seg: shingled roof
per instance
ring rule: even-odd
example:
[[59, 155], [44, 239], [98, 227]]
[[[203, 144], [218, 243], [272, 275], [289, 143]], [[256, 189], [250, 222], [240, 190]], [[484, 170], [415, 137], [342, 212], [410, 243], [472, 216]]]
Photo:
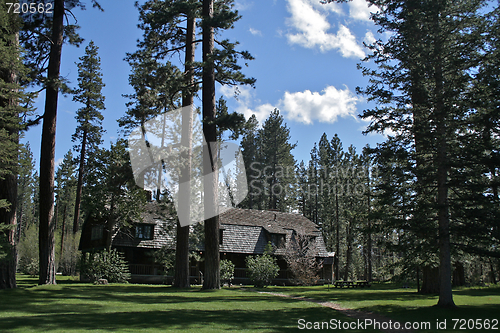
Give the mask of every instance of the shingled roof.
[[[219, 221], [223, 232], [223, 240], [220, 249], [223, 252], [241, 253], [250, 254], [262, 254], [271, 234], [285, 235], [285, 242], [289, 242], [294, 232], [309, 236], [314, 236], [316, 244], [316, 256], [321, 257], [328, 257], [329, 254], [326, 249], [322, 235], [317, 226], [311, 221], [305, 217], [299, 214], [270, 211], [235, 208], [227, 211], [220, 215]], [[285, 248], [277, 248], [274, 254], [283, 255], [285, 252]]]
[[286, 230], [295, 230], [307, 235], [316, 235], [319, 230], [314, 223], [302, 215], [291, 213], [287, 213], [275, 211], [258, 210], [235, 208], [227, 211], [220, 215], [220, 224], [254, 226], [262, 227], [271, 233], [286, 234]]

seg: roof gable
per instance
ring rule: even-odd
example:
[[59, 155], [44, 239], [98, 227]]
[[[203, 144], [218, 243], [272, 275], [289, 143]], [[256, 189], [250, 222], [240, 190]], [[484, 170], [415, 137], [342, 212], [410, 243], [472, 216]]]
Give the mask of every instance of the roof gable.
[[271, 233], [286, 234], [286, 230], [294, 230], [309, 235], [316, 235], [319, 231], [318, 227], [311, 221], [302, 215], [291, 213], [286, 213], [274, 211], [256, 210], [249, 209], [233, 208], [221, 214], [219, 220], [220, 224], [237, 225], [242, 225], [262, 227]]

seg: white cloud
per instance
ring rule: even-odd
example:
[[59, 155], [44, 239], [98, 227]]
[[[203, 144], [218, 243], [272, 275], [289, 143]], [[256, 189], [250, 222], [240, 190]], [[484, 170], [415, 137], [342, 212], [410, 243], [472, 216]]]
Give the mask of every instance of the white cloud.
[[222, 86], [220, 90], [221, 94], [228, 99], [236, 97], [237, 106], [235, 111], [244, 115], [248, 119], [253, 115], [255, 115], [257, 120], [261, 123], [268, 117], [272, 110], [276, 107], [268, 103], [262, 104], [252, 108], [250, 107], [255, 99], [254, 96], [254, 92], [252, 88], [243, 86], [244, 87], [238, 87]]
[[63, 158], [60, 158], [55, 161], [55, 165], [56, 169], [63, 161]]
[[365, 35], [364, 39], [362, 40], [368, 45], [373, 44], [376, 40], [376, 39], [372, 31], [368, 30]]
[[349, 16], [354, 19], [364, 21], [370, 21], [370, 17], [371, 11], [375, 11], [375, 7], [370, 7], [368, 6], [368, 2], [365, 0], [353, 0], [348, 3], [349, 5]]
[[248, 0], [235, 0], [234, 9], [238, 10], [239, 11], [243, 11], [248, 9], [252, 7], [253, 6], [253, 2]]
[[290, 119], [307, 124], [311, 124], [315, 121], [326, 123], [334, 123], [338, 117], [355, 117], [356, 109], [356, 103], [361, 100], [346, 87], [343, 89], [337, 89], [333, 86], [329, 86], [321, 92], [312, 92], [308, 90], [293, 93], [285, 92], [284, 98], [280, 101], [280, 105], [284, 114]]
[[[247, 120], [253, 113], [261, 124], [275, 108], [279, 109], [285, 118], [306, 124], [312, 124], [316, 121], [324, 123], [334, 123], [340, 117], [352, 117], [356, 118], [356, 104], [362, 100], [358, 97], [346, 87], [343, 89], [337, 89], [333, 86], [329, 86], [320, 92], [311, 92], [309, 89], [302, 92], [285, 92], [284, 96], [275, 105], [268, 103], [252, 106], [254, 97], [251, 88], [245, 87], [240, 87], [236, 110], [238, 112], [244, 114]], [[234, 88], [223, 86], [220, 92], [227, 98], [234, 97]]]
[[260, 30], [254, 29], [250, 27], [249, 30], [249, 32], [253, 35], [263, 36], [262, 35], [262, 34]]
[[293, 27], [298, 32], [294, 34], [290, 33], [287, 36], [290, 43], [297, 44], [307, 48], [311, 48], [318, 47], [323, 52], [333, 49], [337, 49], [345, 57], [356, 57], [360, 58], [364, 57], [364, 52], [362, 48], [356, 41], [355, 37], [346, 26], [340, 24], [336, 34], [329, 33], [331, 26], [327, 19], [328, 11], [340, 13], [337, 7], [326, 5], [317, 6], [315, 0], [288, 0], [288, 10], [292, 16], [287, 20], [289, 25]]
[[334, 2], [326, 4], [322, 4], [320, 1], [316, 0], [304, 0], [317, 9], [317, 10], [330, 12], [335, 13], [340, 15], [344, 15], [341, 4]]

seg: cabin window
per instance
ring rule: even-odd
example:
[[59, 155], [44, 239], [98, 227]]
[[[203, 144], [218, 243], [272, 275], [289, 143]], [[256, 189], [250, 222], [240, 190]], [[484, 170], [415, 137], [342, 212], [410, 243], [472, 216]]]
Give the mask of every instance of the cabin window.
[[103, 238], [103, 227], [102, 225], [100, 226], [93, 226], [91, 230], [91, 240], [99, 240]]
[[222, 245], [223, 243], [223, 229], [219, 229], [219, 244]]
[[271, 234], [271, 241], [272, 245], [278, 248], [283, 248], [285, 245], [285, 235], [281, 234]]
[[148, 240], [153, 239], [153, 225], [147, 225], [143, 224], [145, 225], [138, 225], [136, 226], [136, 230], [135, 237], [138, 239], [143, 239]]

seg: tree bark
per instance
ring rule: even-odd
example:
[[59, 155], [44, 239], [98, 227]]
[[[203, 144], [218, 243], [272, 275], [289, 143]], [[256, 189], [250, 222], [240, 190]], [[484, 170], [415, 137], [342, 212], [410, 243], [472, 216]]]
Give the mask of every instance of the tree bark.
[[420, 290], [421, 294], [436, 294], [440, 292], [440, 286], [439, 269], [438, 267], [424, 266], [422, 270], [422, 286]]
[[203, 15], [203, 39], [202, 46], [204, 67], [203, 68], [203, 88], [202, 92], [203, 108], [203, 131], [207, 144], [207, 149], [204, 149], [203, 163], [204, 173], [204, 208], [206, 216], [214, 216], [205, 220], [204, 230], [205, 232], [205, 271], [203, 289], [220, 289], [220, 268], [219, 239], [218, 196], [218, 184], [217, 135], [215, 121], [216, 115], [215, 92], [215, 83], [214, 66], [211, 57], [213, 53], [214, 45], [214, 30], [211, 21], [213, 17], [213, 0], [203, 0], [202, 17]]
[[54, 208], [54, 184], [56, 123], [60, 68], [63, 38], [64, 0], [54, 0], [54, 8], [52, 34], [52, 44], [49, 58], [48, 73], [48, 84], [46, 88], [45, 110], [43, 122], [41, 148], [40, 164], [39, 207], [40, 219], [39, 228], [39, 250], [40, 264], [39, 284], [56, 284], [55, 257], [55, 225], [53, 220]]
[[491, 281], [493, 284], [497, 284], [495, 273], [495, 271], [493, 263], [492, 258], [489, 258], [489, 262], [490, 270]]
[[455, 307], [452, 292], [451, 248], [450, 243], [450, 224], [448, 194], [448, 175], [449, 171], [447, 146], [448, 146], [447, 138], [446, 123], [447, 120], [444, 100], [442, 64], [441, 60], [442, 46], [442, 41], [439, 34], [439, 19], [437, 11], [434, 18], [437, 35], [435, 42], [434, 56], [436, 60], [435, 77], [435, 94], [437, 98], [435, 111], [437, 120], [437, 152], [436, 156], [437, 172], [437, 193], [439, 236], [440, 262], [440, 290], [438, 306], [443, 307]]
[[[186, 221], [190, 221], [191, 186], [190, 182], [191, 176], [191, 158], [193, 115], [192, 111], [193, 103], [193, 95], [190, 90], [193, 83], [193, 72], [192, 63], [195, 59], [195, 47], [194, 43], [195, 35], [195, 19], [192, 15], [188, 15], [187, 24], [186, 40], [185, 69], [186, 85], [188, 88], [183, 92], [182, 101], [182, 106], [189, 109], [189, 113], [184, 110], [182, 117], [182, 125], [181, 146], [184, 148], [181, 156], [183, 162], [183, 166], [181, 171], [179, 189], [179, 209], [178, 216]], [[189, 270], [189, 225], [183, 227], [177, 221], [176, 255], [174, 283], [173, 287], [186, 288], [190, 287]]]
[[[372, 225], [371, 218], [372, 217], [368, 216], [368, 225], [367, 246], [367, 274], [366, 279], [368, 282], [372, 282], [372, 274], [373, 270], [372, 265]], [[369, 170], [368, 173], [368, 193], [367, 197], [368, 211], [370, 214], [371, 210], [371, 192], [370, 179]], [[367, 167], [368, 169], [368, 164]]]
[[0, 181], [0, 198], [5, 199], [12, 205], [7, 209], [0, 209], [0, 223], [14, 226], [8, 233], [8, 241], [11, 246], [10, 251], [7, 257], [0, 261], [0, 289], [17, 288], [15, 275], [17, 266], [17, 256], [15, 236], [17, 193], [17, 174], [12, 174], [6, 175], [4, 179]]
[[464, 286], [466, 282], [465, 281], [465, 270], [463, 264], [460, 262], [456, 262], [454, 266], [455, 266], [455, 268], [453, 272], [453, 276], [452, 285], [455, 286]]
[[346, 238], [347, 242], [346, 257], [345, 267], [344, 276], [344, 281], [348, 281], [349, 279], [349, 275], [351, 263], [352, 255], [352, 228], [353, 220], [349, 221], [348, 222], [346, 226]]
[[113, 230], [116, 222], [115, 219], [115, 196], [113, 193], [111, 196], [110, 205], [110, 209], [107, 221], [107, 225], [108, 231], [107, 229], [106, 245], [106, 249], [108, 252], [111, 251], [112, 244], [113, 240]]
[[336, 281], [339, 277], [339, 270], [340, 262], [339, 258], [340, 252], [340, 227], [339, 210], [338, 195], [337, 182], [337, 178], [334, 179], [336, 179], [335, 190], [335, 199], [336, 221], [336, 250], [334, 260], [335, 279]]
[[[7, 257], [0, 261], [0, 289], [9, 289], [17, 287], [15, 274], [17, 267], [16, 235], [17, 211], [17, 169], [15, 169], [9, 174], [5, 175], [3, 180], [0, 180], [0, 199], [5, 199], [10, 205], [8, 208], [0, 209], [0, 223], [12, 226], [11, 230], [7, 231], [7, 240], [11, 247]], [[19, 130], [15, 124], [12, 126], [0, 124], [5, 126], [9, 136], [17, 146], [19, 142]], [[6, 76], [3, 79], [4, 81], [12, 84], [17, 82], [18, 78], [17, 73], [13, 70], [7, 70]], [[0, 100], [1, 104], [8, 107], [17, 105], [17, 101], [11, 98]], [[18, 48], [19, 41], [18, 40], [19, 36], [16, 32], [14, 42]]]
[[62, 221], [61, 232], [61, 238], [60, 251], [60, 255], [61, 259], [63, 257], [64, 249], [64, 245], [66, 229], [66, 222], [67, 208], [68, 204], [65, 203], [64, 205]]
[[77, 234], [79, 227], [80, 209], [83, 181], [85, 162], [86, 147], [87, 139], [87, 129], [84, 129], [81, 146], [79, 164], [78, 179], [76, 192], [75, 205], [74, 217], [73, 226], [73, 234]]
[[420, 287], [420, 278], [419, 269], [420, 271], [418, 264], [416, 267], [416, 277], [417, 287], [417, 291], [419, 294], [421, 290]]

